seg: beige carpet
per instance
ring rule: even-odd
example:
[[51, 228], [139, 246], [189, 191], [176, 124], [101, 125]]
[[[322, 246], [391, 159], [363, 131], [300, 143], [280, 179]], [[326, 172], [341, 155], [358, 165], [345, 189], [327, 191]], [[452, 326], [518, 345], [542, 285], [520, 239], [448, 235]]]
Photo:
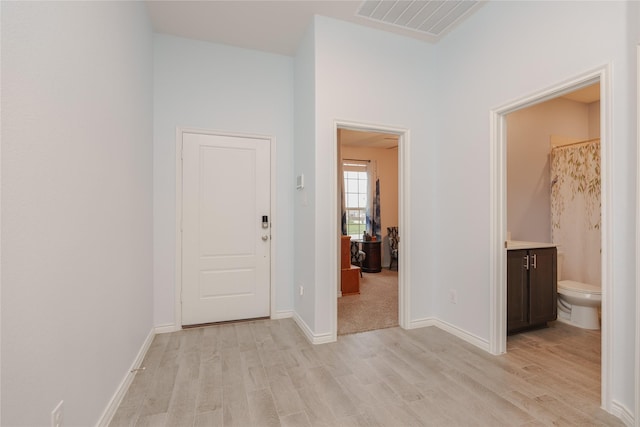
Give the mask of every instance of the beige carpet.
[[398, 326], [398, 272], [384, 269], [379, 273], [363, 273], [364, 277], [360, 279], [360, 294], [344, 296], [338, 299], [338, 335], [340, 335]]

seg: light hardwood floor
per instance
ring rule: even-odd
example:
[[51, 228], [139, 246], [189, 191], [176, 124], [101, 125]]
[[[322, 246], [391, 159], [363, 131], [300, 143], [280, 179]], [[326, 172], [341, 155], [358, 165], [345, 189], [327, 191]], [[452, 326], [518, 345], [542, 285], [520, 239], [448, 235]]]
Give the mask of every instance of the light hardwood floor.
[[145, 370], [138, 373], [112, 421], [111, 426], [452, 426], [623, 425], [619, 420], [600, 409], [600, 334], [555, 323], [550, 328], [509, 337], [507, 355], [493, 356], [435, 327], [411, 330], [392, 328], [339, 337], [338, 342], [316, 346], [309, 344], [291, 319], [226, 324], [156, 336], [144, 360]]

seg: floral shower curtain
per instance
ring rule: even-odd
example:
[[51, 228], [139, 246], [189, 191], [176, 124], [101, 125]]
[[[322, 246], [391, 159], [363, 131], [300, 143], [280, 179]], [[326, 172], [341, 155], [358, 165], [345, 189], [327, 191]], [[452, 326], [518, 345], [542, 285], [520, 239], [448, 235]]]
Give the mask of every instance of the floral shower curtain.
[[551, 226], [552, 242], [559, 245], [559, 251], [564, 252], [563, 277], [568, 279], [596, 285], [601, 285], [601, 233], [600, 143], [600, 139], [586, 142], [556, 147], [551, 150]]

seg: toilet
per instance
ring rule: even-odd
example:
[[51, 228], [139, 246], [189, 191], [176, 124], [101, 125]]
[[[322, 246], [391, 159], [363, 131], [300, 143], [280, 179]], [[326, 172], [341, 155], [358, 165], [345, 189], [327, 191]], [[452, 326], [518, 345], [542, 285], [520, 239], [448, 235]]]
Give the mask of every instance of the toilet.
[[557, 255], [558, 259], [557, 267], [558, 279], [558, 284], [557, 288], [558, 296], [557, 304], [558, 308], [558, 315], [557, 320], [580, 328], [596, 330], [600, 328], [599, 315], [598, 311], [601, 304], [602, 296], [600, 287], [593, 285], [570, 280], [563, 280], [562, 269], [564, 258], [564, 254], [559, 251]]

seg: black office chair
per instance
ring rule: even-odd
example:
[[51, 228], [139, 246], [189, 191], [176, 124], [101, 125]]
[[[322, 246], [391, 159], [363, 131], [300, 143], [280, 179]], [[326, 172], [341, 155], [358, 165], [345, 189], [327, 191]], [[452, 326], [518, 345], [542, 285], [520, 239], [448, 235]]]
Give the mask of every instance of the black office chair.
[[387, 233], [389, 241], [390, 253], [391, 258], [390, 261], [389, 270], [391, 270], [394, 259], [396, 260], [396, 271], [398, 268], [398, 242], [399, 244], [398, 227], [396, 226], [394, 227], [387, 227]]
[[366, 253], [360, 249], [359, 243], [352, 241], [350, 249], [351, 255], [351, 263], [360, 267], [360, 276], [363, 277], [362, 274], [363, 262], [366, 258]]

